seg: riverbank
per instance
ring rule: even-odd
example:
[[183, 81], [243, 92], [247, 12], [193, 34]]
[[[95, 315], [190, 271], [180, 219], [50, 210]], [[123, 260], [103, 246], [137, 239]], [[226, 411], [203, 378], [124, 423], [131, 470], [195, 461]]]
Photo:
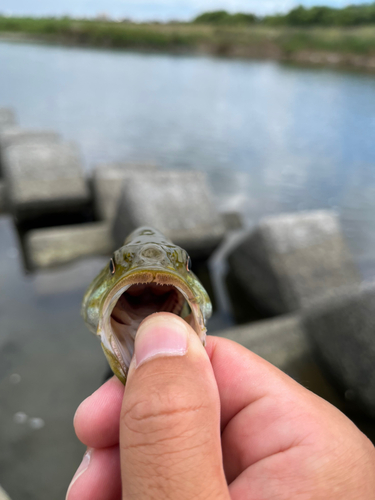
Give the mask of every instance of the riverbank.
[[190, 53], [200, 53], [226, 57], [261, 59], [270, 59], [306, 65], [316, 65], [342, 67], [352, 67], [368, 71], [375, 71], [375, 31], [373, 26], [342, 28], [312, 28], [270, 27], [259, 24], [248, 26], [217, 26], [188, 23], [148, 24], [136, 24], [128, 22], [121, 22], [89, 20], [17, 18], [0, 17], [0, 37], [8, 39], [35, 40], [51, 43], [70, 45], [100, 47], [122, 49], [132, 49]]

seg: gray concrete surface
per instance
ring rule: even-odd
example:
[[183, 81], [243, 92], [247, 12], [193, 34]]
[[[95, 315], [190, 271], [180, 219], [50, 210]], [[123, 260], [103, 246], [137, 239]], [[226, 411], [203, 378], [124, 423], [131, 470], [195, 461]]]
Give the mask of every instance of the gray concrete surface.
[[0, 108], [0, 131], [5, 129], [16, 125], [16, 117], [13, 109], [9, 108]]
[[78, 150], [74, 144], [48, 141], [31, 144], [17, 144], [6, 148], [2, 156], [2, 166], [5, 178], [8, 184], [10, 204], [14, 213], [20, 218], [30, 217], [37, 212], [45, 213], [49, 211], [59, 209], [64, 211], [70, 208], [78, 208], [88, 202], [90, 195], [82, 167]]
[[108, 265], [110, 259], [106, 256], [96, 256], [94, 257], [88, 257], [64, 264], [54, 268], [52, 272], [50, 268], [42, 268], [33, 274], [32, 282], [34, 293], [39, 297], [47, 297], [52, 294], [55, 296], [59, 294], [74, 293], [76, 290], [81, 288], [83, 283], [91, 283], [98, 273], [98, 269]]
[[250, 298], [271, 314], [282, 314], [295, 311], [326, 292], [343, 286], [360, 283], [360, 275], [352, 260], [342, 234], [337, 216], [331, 211], [316, 211], [280, 215], [264, 218], [255, 229], [251, 231], [229, 256], [230, 271]]
[[306, 330], [326, 368], [334, 375], [349, 400], [360, 406], [371, 416], [375, 419], [375, 281], [361, 284], [363, 285], [343, 289], [334, 297], [323, 298], [310, 307], [305, 309], [303, 313], [303, 322]]
[[[80, 402], [95, 390], [102, 382], [107, 370], [107, 364], [98, 341], [86, 328], [80, 316], [80, 304], [85, 289], [89, 283], [86, 269], [79, 284], [68, 292], [55, 293], [53, 284], [60, 276], [62, 269], [54, 276], [54, 271], [50, 271], [51, 289], [45, 284], [43, 294], [39, 294], [35, 282], [35, 276], [25, 276], [22, 271], [17, 238], [9, 217], [0, 217], [0, 419], [0, 483], [13, 500], [64, 500], [68, 485], [82, 458], [85, 447], [76, 440], [72, 423], [75, 411]], [[92, 259], [92, 276], [96, 275], [108, 259]], [[78, 280], [80, 265], [74, 264], [74, 271]], [[86, 259], [85, 267], [90, 263], [90, 259]]]
[[0, 131], [0, 149], [3, 150], [8, 147], [18, 144], [35, 144], [40, 142], [44, 143], [49, 141], [56, 142], [60, 140], [60, 136], [57, 132], [45, 130], [24, 129], [20, 127], [15, 126], [13, 127], [8, 127], [5, 129]]
[[117, 207], [121, 194], [123, 183], [131, 177], [140, 173], [154, 172], [157, 168], [154, 164], [119, 163], [100, 164], [94, 169], [92, 181], [93, 187], [95, 209], [98, 220], [107, 220], [112, 222], [116, 214]]
[[94, 255], [106, 255], [111, 253], [115, 249], [113, 243], [110, 225], [106, 222], [90, 223], [46, 228], [33, 230], [28, 232], [25, 237], [25, 248], [28, 260], [32, 268], [45, 268], [73, 261], [79, 258]]
[[225, 230], [222, 220], [215, 207], [204, 174], [194, 171], [165, 171], [138, 175], [130, 179], [124, 184], [113, 229], [116, 246], [120, 246], [128, 234], [139, 226], [149, 225], [158, 229], [174, 242], [190, 252], [210, 251], [224, 238]]

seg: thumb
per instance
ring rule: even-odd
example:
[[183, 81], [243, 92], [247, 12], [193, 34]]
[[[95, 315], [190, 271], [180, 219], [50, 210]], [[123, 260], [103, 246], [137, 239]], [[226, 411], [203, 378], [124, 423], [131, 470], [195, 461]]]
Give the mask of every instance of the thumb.
[[197, 335], [185, 321], [173, 314], [161, 313], [149, 317], [140, 325], [135, 342], [135, 354], [130, 369], [122, 407], [120, 430], [121, 469], [123, 489], [123, 499], [180, 499], [230, 500], [229, 494], [223, 470], [220, 434], [220, 406], [218, 390], [209, 359]]

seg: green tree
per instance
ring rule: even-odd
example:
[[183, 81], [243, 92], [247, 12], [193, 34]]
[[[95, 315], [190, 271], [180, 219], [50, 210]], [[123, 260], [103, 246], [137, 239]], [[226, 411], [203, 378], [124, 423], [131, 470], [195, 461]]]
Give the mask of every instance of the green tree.
[[241, 13], [231, 14], [224, 10], [219, 11], [207, 12], [200, 15], [195, 18], [193, 22], [199, 24], [204, 24], [227, 25], [241, 25], [252, 24], [257, 20], [256, 16], [250, 13]]

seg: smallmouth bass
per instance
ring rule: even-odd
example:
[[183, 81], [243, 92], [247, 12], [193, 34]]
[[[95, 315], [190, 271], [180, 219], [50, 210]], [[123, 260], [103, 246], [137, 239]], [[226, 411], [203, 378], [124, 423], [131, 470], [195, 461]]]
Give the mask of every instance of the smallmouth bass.
[[123, 246], [115, 251], [109, 262], [93, 281], [84, 295], [81, 313], [89, 329], [99, 337], [104, 352], [112, 370], [122, 383], [126, 383], [127, 374], [134, 350], [134, 340], [138, 327], [144, 318], [156, 312], [170, 312], [181, 317], [191, 325], [204, 345], [206, 336], [206, 322], [213, 312], [209, 296], [198, 279], [191, 270], [191, 259], [185, 250], [175, 245], [161, 233], [153, 228], [143, 227], [134, 231], [127, 237]]

